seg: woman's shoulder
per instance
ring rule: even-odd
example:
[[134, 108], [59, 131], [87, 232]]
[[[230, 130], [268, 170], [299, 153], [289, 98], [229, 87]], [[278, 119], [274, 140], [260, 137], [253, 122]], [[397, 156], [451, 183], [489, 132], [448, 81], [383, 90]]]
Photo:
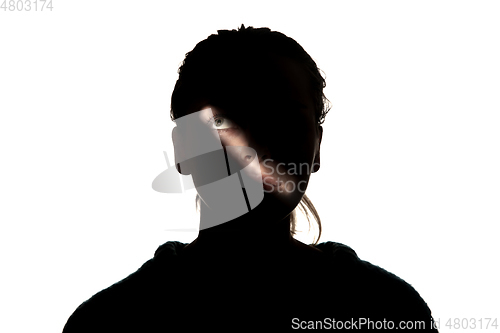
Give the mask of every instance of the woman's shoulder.
[[359, 259], [356, 252], [350, 247], [344, 244], [338, 242], [329, 241], [309, 246], [320, 251], [325, 254], [328, 258], [338, 260], [343, 260], [358, 261]]
[[[167, 242], [159, 247], [156, 251], [154, 257], [145, 262], [141, 267], [123, 279], [98, 292], [78, 306], [69, 318], [62, 333], [89, 332], [133, 331], [132, 328], [136, 328], [140, 331], [139, 327], [145, 328], [146, 322], [139, 320], [152, 316], [161, 308], [162, 302], [176, 298], [176, 288], [165, 289], [164, 286], [180, 272], [176, 267], [176, 254], [185, 244], [178, 242]], [[166, 265], [167, 261], [171, 264]]]
[[403, 286], [413, 291], [413, 287], [396, 275], [381, 267], [368, 261], [360, 259], [355, 251], [350, 247], [344, 244], [331, 241], [327, 241], [313, 246], [321, 251], [323, 255], [322, 259], [324, 264], [329, 269], [330, 273], [338, 277], [343, 276], [353, 281], [353, 283], [361, 283], [372, 286], [378, 284], [387, 284], [396, 287]]
[[431, 313], [426, 303], [412, 285], [397, 275], [373, 263], [360, 259], [354, 250], [345, 244], [333, 242], [325, 242], [314, 246], [323, 252], [324, 256], [323, 262], [326, 267], [322, 272], [328, 280], [332, 281], [336, 293], [354, 308], [360, 311], [364, 309], [368, 314], [375, 313], [381, 317], [385, 314], [400, 317], [409, 316], [430, 319]]

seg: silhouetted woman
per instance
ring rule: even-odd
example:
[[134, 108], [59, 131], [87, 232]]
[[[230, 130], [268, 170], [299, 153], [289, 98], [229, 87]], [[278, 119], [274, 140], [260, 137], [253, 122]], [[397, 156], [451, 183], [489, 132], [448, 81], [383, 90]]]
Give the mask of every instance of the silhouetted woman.
[[304, 193], [311, 173], [319, 171], [322, 124], [328, 111], [328, 102], [323, 93], [325, 82], [313, 60], [296, 41], [278, 32], [242, 26], [239, 30], [223, 30], [199, 43], [185, 58], [171, 99], [171, 116], [177, 125], [173, 132], [177, 168], [180, 173], [191, 176], [197, 190], [200, 213], [200, 233], [192, 243], [168, 242], [158, 248], [153, 258], [125, 279], [98, 293], [79, 307], [68, 320], [63, 332], [163, 332], [217, 329], [235, 331], [282, 331], [309, 328], [322, 329], [351, 329], [416, 328], [431, 329], [432, 317], [427, 305], [411, 286], [391, 273], [360, 259], [350, 247], [334, 242], [306, 245], [293, 238], [295, 227], [295, 209], [300, 206], [315, 217], [321, 234], [320, 219], [314, 207]]

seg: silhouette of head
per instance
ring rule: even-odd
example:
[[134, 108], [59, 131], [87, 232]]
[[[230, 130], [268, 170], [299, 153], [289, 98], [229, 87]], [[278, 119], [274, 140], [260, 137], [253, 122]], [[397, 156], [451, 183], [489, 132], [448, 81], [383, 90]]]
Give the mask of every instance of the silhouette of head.
[[[227, 165], [240, 163], [236, 171], [246, 168], [260, 179], [254, 179], [265, 192], [262, 201], [247, 213], [256, 218], [283, 219], [291, 213], [303, 198], [311, 174], [319, 169], [322, 132], [321, 125], [328, 110], [328, 104], [323, 92], [325, 82], [313, 60], [297, 42], [281, 33], [265, 28], [247, 28], [243, 26], [237, 30], [222, 30], [200, 42], [189, 52], [179, 70], [179, 76], [171, 98], [171, 118], [175, 120], [192, 115], [199, 125], [184, 126], [173, 133], [176, 153], [176, 164], [180, 173], [192, 175], [203, 205], [216, 205], [218, 195], [211, 191], [202, 191], [203, 186], [223, 177]], [[222, 149], [215, 151], [179, 164], [179, 158], [194, 145], [205, 144], [212, 139], [220, 143]], [[207, 165], [212, 165], [212, 176], [206, 176]], [[214, 167], [222, 170], [219, 176], [215, 176]], [[203, 123], [209, 129], [204, 137]], [[228, 160], [224, 160], [224, 151]]]

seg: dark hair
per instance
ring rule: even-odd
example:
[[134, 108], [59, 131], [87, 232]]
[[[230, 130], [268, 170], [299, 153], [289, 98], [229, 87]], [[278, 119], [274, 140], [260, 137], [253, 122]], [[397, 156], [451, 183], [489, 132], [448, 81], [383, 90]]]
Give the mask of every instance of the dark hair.
[[[214, 105], [222, 105], [228, 100], [238, 100], [241, 90], [247, 91], [254, 87], [234, 87], [234, 82], [238, 82], [237, 76], [257, 70], [272, 66], [271, 57], [276, 56], [286, 57], [303, 66], [309, 75], [310, 87], [314, 105], [315, 118], [318, 126], [324, 122], [326, 114], [330, 109], [330, 104], [323, 92], [326, 83], [315, 62], [303, 48], [293, 39], [279, 32], [272, 31], [268, 28], [255, 28], [242, 26], [237, 30], [218, 30], [218, 34], [212, 34], [206, 39], [198, 43], [193, 50], [187, 53], [185, 58], [178, 70], [179, 77], [176, 83], [171, 99], [171, 119], [174, 120], [185, 115], [201, 101]], [[319, 234], [315, 242], [316, 244], [321, 235], [321, 223], [319, 215], [308, 197], [304, 195], [299, 205], [309, 222], [308, 208], [318, 223]], [[295, 235], [296, 215], [294, 210], [290, 216], [290, 226], [291, 234]], [[200, 199], [197, 195], [197, 206]]]

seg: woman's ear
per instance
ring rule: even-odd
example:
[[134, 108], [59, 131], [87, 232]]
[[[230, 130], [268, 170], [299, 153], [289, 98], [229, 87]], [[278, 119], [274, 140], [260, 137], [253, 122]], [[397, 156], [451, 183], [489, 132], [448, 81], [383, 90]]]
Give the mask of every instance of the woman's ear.
[[175, 161], [176, 168], [179, 173], [184, 175], [188, 175], [191, 173], [186, 169], [188, 169], [185, 164], [186, 163], [182, 163], [183, 167], [181, 170], [181, 162], [184, 162], [185, 160], [183, 152], [186, 147], [184, 147], [184, 143], [180, 133], [179, 132], [178, 128], [177, 126], [172, 129], [172, 140], [174, 145]]
[[318, 125], [318, 129], [317, 132], [318, 136], [316, 141], [315, 150], [315, 156], [314, 158], [312, 171], [313, 173], [318, 171], [320, 168], [320, 148], [322, 139], [323, 129], [321, 125]]

